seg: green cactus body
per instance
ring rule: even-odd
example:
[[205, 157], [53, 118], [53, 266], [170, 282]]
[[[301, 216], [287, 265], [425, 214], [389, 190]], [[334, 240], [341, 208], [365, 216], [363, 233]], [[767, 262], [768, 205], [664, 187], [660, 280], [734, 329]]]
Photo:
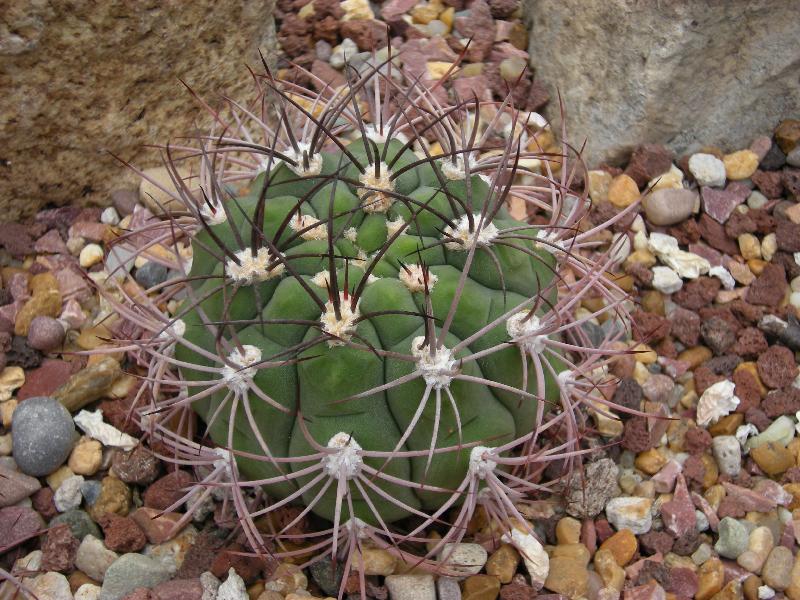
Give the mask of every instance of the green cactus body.
[[[363, 493], [386, 524], [412, 514], [388, 496], [413, 510], [435, 511], [466, 477], [473, 445], [496, 447], [530, 433], [536, 426], [536, 400], [514, 391], [523, 387], [523, 355], [510, 338], [504, 314], [538, 296], [553, 281], [554, 259], [532, 241], [537, 230], [512, 219], [503, 207], [484, 225], [462, 291], [458, 291], [469, 253], [469, 238], [461, 245], [453, 241], [468, 225], [468, 210], [476, 223], [491, 210], [498, 196], [481, 176], [448, 179], [443, 159], [437, 161], [438, 174], [429, 162], [407, 168], [420, 160], [398, 141], [391, 141], [385, 159], [395, 172], [408, 168], [392, 181], [393, 195], [366, 194], [355, 184], [362, 174], [342, 151], [323, 153], [320, 173], [300, 177], [282, 163], [250, 185], [251, 195], [227, 202], [227, 218], [200, 230], [194, 238], [190, 293], [180, 311], [187, 343], [176, 346], [175, 358], [198, 368], [181, 367], [185, 381], [208, 382], [214, 362], [194, 347], [231, 358], [230, 349], [257, 348], [255, 367], [250, 370], [241, 354], [242, 370], [229, 369], [227, 387], [192, 404], [207, 424], [213, 441], [238, 453], [237, 466], [245, 478], [272, 481], [264, 486], [271, 498], [286, 498], [305, 485], [301, 500], [323, 518], [333, 519], [337, 512], [335, 469], [355, 468], [352, 463], [330, 461], [325, 468], [330, 476], [309, 487], [316, 474], [283, 477], [309, 467], [309, 463], [262, 460], [265, 444], [274, 458], [312, 456], [320, 451], [307, 438], [326, 448], [340, 433], [368, 452], [400, 453], [392, 458], [369, 456], [362, 462], [390, 477], [351, 490], [352, 510], [341, 506], [342, 518], [356, 517], [373, 525], [377, 521]], [[228, 255], [250, 251], [254, 230], [259, 237], [256, 245], [265, 253], [261, 239], [276, 240], [274, 247], [287, 258], [255, 282], [231, 281]], [[425, 343], [432, 331], [438, 338], [457, 295], [457, 305], [442, 345], [434, 357]], [[333, 249], [341, 316], [333, 315], [329, 249]], [[493, 243], [493, 231], [515, 228], [515, 247]], [[371, 164], [363, 140], [355, 140], [347, 148], [362, 165]], [[230, 394], [242, 379], [249, 377], [261, 393]], [[441, 375], [448, 371], [503, 384], [496, 387]], [[559, 386], [548, 380], [546, 390], [556, 400]], [[498, 325], [472, 338], [483, 326], [500, 318]], [[404, 486], [393, 481], [408, 481], [438, 490]], [[248, 411], [260, 430], [256, 436], [247, 420]], [[402, 384], [392, 384], [416, 372], [423, 374]], [[285, 412], [273, 407], [261, 395], [286, 408]], [[372, 152], [383, 152], [384, 145], [371, 143]], [[262, 202], [264, 218], [255, 222]], [[429, 454], [432, 447], [452, 450]], [[494, 348], [475, 360], [469, 356]], [[426, 312], [434, 317], [426, 329]], [[407, 431], [421, 409], [415, 428]], [[554, 301], [553, 291], [543, 304]]]

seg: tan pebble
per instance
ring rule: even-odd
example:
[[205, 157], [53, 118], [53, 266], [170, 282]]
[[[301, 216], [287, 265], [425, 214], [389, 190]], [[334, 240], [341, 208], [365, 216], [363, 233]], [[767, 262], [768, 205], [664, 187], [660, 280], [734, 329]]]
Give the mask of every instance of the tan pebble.
[[420, 24], [427, 24], [431, 21], [437, 18], [442, 10], [442, 6], [437, 3], [422, 3], [415, 6], [411, 11], [411, 16], [414, 22]]
[[455, 7], [449, 7], [439, 14], [438, 19], [444, 23], [448, 28], [448, 32], [452, 29], [455, 11]]
[[649, 475], [654, 475], [666, 464], [667, 458], [657, 448], [652, 448], [646, 451], [641, 452], [637, 455], [634, 464], [636, 468]]
[[755, 279], [755, 276], [748, 266], [749, 265], [738, 262], [734, 260], [730, 260], [728, 263], [728, 270], [736, 281], [742, 285], [747, 286]]
[[622, 590], [625, 580], [626, 575], [624, 570], [619, 564], [611, 551], [602, 547], [595, 553], [594, 560], [594, 565], [595, 569], [601, 577], [605, 586], [609, 587], [618, 591]]
[[82, 330], [76, 341], [77, 345], [84, 350], [94, 350], [106, 344], [112, 335], [108, 327], [102, 324]]
[[742, 150], [726, 155], [722, 159], [725, 169], [727, 178], [731, 180], [736, 180], [747, 179], [754, 173], [757, 168], [759, 163], [759, 159], [757, 154], [750, 150]]
[[794, 223], [800, 223], [800, 203], [796, 203], [791, 206], [784, 211], [784, 213], [789, 220]]
[[698, 589], [695, 595], [695, 600], [709, 600], [718, 592], [722, 589], [724, 582], [724, 566], [718, 558], [710, 558], [700, 567], [698, 575]]
[[743, 596], [742, 591], [742, 583], [738, 580], [732, 580], [723, 587], [718, 593], [713, 596], [713, 600], [741, 600]]
[[619, 208], [624, 208], [634, 203], [640, 196], [639, 190], [635, 181], [627, 175], [622, 174], [613, 178], [608, 189], [608, 200], [615, 206]]
[[652, 253], [647, 250], [636, 250], [629, 255], [624, 264], [628, 266], [635, 264], [639, 264], [649, 268], [656, 264], [656, 258]]
[[67, 466], [76, 474], [88, 476], [93, 475], [98, 471], [102, 462], [102, 445], [99, 441], [86, 437], [82, 437], [78, 442], [73, 449], [68, 460]]
[[259, 596], [257, 596], [256, 600], [284, 600], [284, 596], [277, 592], [269, 590], [261, 592]]
[[777, 238], [775, 232], [765, 235], [761, 242], [761, 250], [762, 256], [765, 261], [770, 262], [774, 256], [778, 249]]
[[701, 460], [705, 468], [705, 474], [703, 480], [703, 488], [709, 488], [715, 484], [719, 477], [719, 468], [715, 459], [710, 454], [702, 454]]
[[[184, 204], [162, 189], [166, 189], [177, 196], [175, 185], [170, 172], [165, 166], [146, 169], [139, 188], [139, 197], [141, 202], [157, 215], [165, 214], [165, 211], [176, 211], [185, 210]], [[189, 170], [181, 166], [178, 170], [178, 175], [185, 180], [190, 176]]]
[[55, 493], [58, 489], [65, 480], [75, 475], [75, 474], [67, 465], [63, 465], [45, 478], [48, 485]]
[[800, 600], [800, 552], [795, 557], [795, 559], [790, 576], [791, 582], [789, 586], [784, 593], [791, 600]]
[[585, 565], [588, 565], [591, 558], [591, 556], [586, 546], [581, 543], [575, 543], [573, 544], [561, 544], [556, 546], [552, 549], [551, 558], [566, 558], [580, 562]]
[[80, 251], [79, 260], [80, 266], [84, 268], [89, 268], [102, 261], [104, 255], [102, 247], [94, 243], [89, 243]]
[[[385, 549], [377, 548], [364, 548], [363, 553], [363, 567], [365, 575], [374, 575], [387, 576], [393, 574], [395, 570], [397, 561], [396, 557]], [[360, 570], [362, 563], [361, 556], [355, 555], [353, 561], [354, 569]]]
[[62, 299], [60, 291], [57, 289], [51, 289], [34, 294], [22, 307], [16, 316], [14, 329], [15, 335], [27, 336], [31, 321], [38, 316], [58, 317], [61, 311]]
[[755, 258], [747, 261], [747, 264], [752, 273], [756, 276], [760, 276], [762, 273], [767, 263], [759, 258]]
[[609, 187], [613, 178], [611, 174], [602, 170], [592, 170], [588, 172], [588, 188], [590, 197], [593, 203], [597, 204], [608, 200]]
[[428, 61], [426, 64], [429, 77], [433, 80], [437, 80], [442, 79], [453, 66], [453, 63], [441, 61]]
[[800, 483], [788, 483], [783, 486], [783, 489], [787, 492], [792, 495], [792, 500], [787, 509], [792, 510], [800, 508]]
[[642, 307], [644, 311], [656, 314], [661, 316], [665, 316], [665, 308], [664, 297], [662, 293], [656, 290], [648, 290], [641, 297]]
[[651, 347], [643, 343], [634, 343], [631, 347], [635, 360], [645, 365], [653, 364], [657, 361], [658, 355]]
[[715, 511], [718, 510], [720, 503], [725, 496], [726, 492], [723, 486], [718, 484], [707, 487], [703, 495], [704, 499], [708, 502]]
[[642, 362], [635, 362], [632, 376], [639, 385], [644, 385], [646, 381], [650, 378], [651, 374], [649, 370], [645, 366]]
[[314, 3], [313, 1], [306, 4], [298, 11], [297, 16], [304, 20], [308, 19], [314, 15], [315, 11]]
[[478, 575], [469, 576], [463, 583], [462, 592], [462, 600], [495, 600], [499, 594], [501, 585], [497, 577], [490, 575]]
[[773, 535], [771, 531], [768, 527], [762, 526], [753, 530], [749, 536], [748, 545], [748, 549], [737, 558], [737, 563], [742, 567], [753, 573], [760, 574], [762, 567], [774, 545]]
[[694, 346], [683, 351], [678, 355], [677, 359], [689, 363], [689, 370], [693, 370], [711, 358], [713, 354], [711, 350], [704, 346]]
[[639, 483], [635, 486], [631, 495], [640, 497], [654, 499], [656, 493], [655, 484], [652, 480], [648, 480]]
[[103, 357], [103, 360], [84, 369], [71, 376], [69, 380], [52, 394], [71, 412], [75, 412], [86, 405], [102, 397], [122, 373], [119, 363], [110, 357]]
[[771, 551], [762, 569], [762, 577], [765, 584], [776, 590], [781, 591], [785, 590], [791, 583], [791, 573], [794, 561], [792, 551], [784, 546], [776, 546]]
[[55, 290], [59, 290], [59, 286], [57, 278], [50, 272], [35, 274], [30, 278], [29, 287], [30, 287], [31, 295], [35, 295]]
[[18, 401], [15, 399], [10, 399], [0, 403], [0, 420], [5, 428], [7, 429], [11, 427], [12, 420], [14, 411], [18, 405]]
[[486, 570], [487, 574], [495, 576], [503, 584], [510, 583], [517, 570], [520, 560], [520, 555], [514, 547], [508, 544], [502, 544], [488, 559], [486, 565]]
[[87, 511], [93, 520], [97, 521], [105, 514], [112, 513], [122, 516], [127, 516], [130, 509], [131, 497], [131, 490], [127, 485], [115, 477], [111, 476], [103, 477], [100, 493], [96, 501]]
[[780, 475], [790, 468], [795, 466], [795, 456], [787, 447], [777, 442], [766, 442], [752, 449], [750, 453], [751, 456], [762, 470], [769, 475], [774, 476]]
[[561, 557], [555, 557], [550, 560], [550, 569], [544, 585], [550, 591], [564, 595], [573, 600], [585, 597], [588, 589], [588, 571], [585, 566], [581, 561], [569, 558]]
[[740, 253], [745, 260], [760, 259], [762, 256], [760, 240], [755, 235], [748, 233], [743, 233], [738, 236], [737, 240], [740, 252]]
[[558, 544], [567, 544], [580, 543], [581, 524], [578, 520], [572, 517], [563, 517], [557, 523], [555, 531], [556, 537]]
[[738, 427], [743, 424], [744, 419], [744, 415], [740, 413], [734, 413], [732, 414], [721, 417], [718, 422], [708, 427], [709, 433], [714, 437], [726, 435], [734, 435]]
[[630, 529], [622, 529], [611, 536], [601, 544], [600, 549], [610, 551], [619, 566], [624, 566], [628, 564], [635, 554], [638, 549], [638, 542], [636, 537]]
[[756, 575], [751, 575], [745, 579], [742, 585], [742, 591], [746, 600], [760, 600], [758, 593], [758, 589], [762, 584], [761, 579]]

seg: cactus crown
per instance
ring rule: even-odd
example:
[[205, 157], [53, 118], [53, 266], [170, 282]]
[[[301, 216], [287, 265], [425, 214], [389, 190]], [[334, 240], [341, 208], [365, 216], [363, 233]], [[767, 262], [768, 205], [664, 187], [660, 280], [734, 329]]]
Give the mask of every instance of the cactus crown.
[[[402, 553], [401, 543], [423, 540], [430, 528], [448, 522], [441, 544], [459, 540], [478, 505], [499, 522], [525, 524], [517, 503], [547, 485], [538, 481], [548, 461], [572, 458], [581, 451], [581, 402], [595, 397], [607, 352], [590, 348], [575, 313], [582, 298], [600, 295], [609, 311], [618, 309], [623, 295], [604, 275], [609, 253], [592, 260], [573, 251], [589, 245], [594, 231], [579, 232], [587, 202], [571, 193], [565, 146], [542, 149], [543, 123], [504, 104], [457, 98], [446, 105], [442, 87], [396, 83], [391, 60], [358, 74], [350, 69], [348, 85], [334, 90], [317, 80], [319, 94], [265, 74], [253, 77], [259, 90], [255, 101], [246, 105], [228, 99], [225, 111], [214, 111], [215, 129], [188, 144], [163, 149], [174, 189], [163, 185], [163, 193], [181, 207], [118, 241], [174, 268], [177, 276], [145, 297], [119, 286], [119, 310], [137, 332], [130, 347], [146, 370], [150, 402], [141, 407], [152, 435], [172, 448], [175, 459], [195, 467], [201, 479], [195, 494], [207, 496], [210, 483], [227, 493], [254, 548], [269, 548], [258, 519], [296, 505], [301, 508], [270, 539], [298, 542], [293, 528], [312, 513], [333, 523], [324, 543], [311, 538], [313, 549], [356, 548], [363, 538]], [[191, 410], [204, 423], [198, 443], [176, 424]], [[514, 219], [507, 209], [512, 197], [528, 206], [536, 225]], [[153, 251], [169, 247], [173, 258]]]

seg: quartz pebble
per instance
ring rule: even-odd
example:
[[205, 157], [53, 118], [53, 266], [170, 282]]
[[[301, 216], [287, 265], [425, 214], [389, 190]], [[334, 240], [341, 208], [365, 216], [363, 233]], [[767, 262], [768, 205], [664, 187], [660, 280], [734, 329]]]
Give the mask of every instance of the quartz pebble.
[[734, 436], [718, 436], [713, 438], [712, 443], [712, 451], [719, 467], [720, 472], [732, 477], [736, 477], [739, 473], [741, 469], [741, 446], [738, 439]]
[[725, 164], [715, 156], [709, 154], [697, 153], [691, 156], [688, 163], [689, 170], [692, 174], [699, 185], [703, 186], [720, 187], [724, 185], [726, 178]]
[[607, 504], [605, 509], [608, 520], [615, 528], [619, 530], [627, 528], [637, 535], [646, 533], [651, 529], [652, 523], [652, 517], [651, 512], [652, 500], [647, 498], [629, 497], [621, 496], [610, 500]]

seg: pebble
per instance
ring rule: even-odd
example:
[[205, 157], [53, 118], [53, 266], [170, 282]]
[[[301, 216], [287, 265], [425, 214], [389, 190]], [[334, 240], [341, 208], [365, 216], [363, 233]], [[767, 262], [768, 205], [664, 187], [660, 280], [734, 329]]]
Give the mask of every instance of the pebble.
[[718, 528], [718, 539], [714, 546], [718, 554], [726, 558], [735, 559], [744, 552], [747, 548], [749, 537], [749, 530], [739, 521], [731, 517], [726, 517], [721, 519]]
[[627, 528], [637, 535], [646, 533], [652, 528], [652, 516], [651, 512], [652, 500], [646, 498], [630, 497], [625, 497], [621, 496], [610, 500], [605, 507], [606, 515], [610, 523], [618, 530]]
[[111, 476], [107, 476], [103, 478], [99, 495], [95, 502], [89, 507], [88, 511], [92, 518], [97, 521], [104, 515], [108, 513], [113, 513], [122, 516], [126, 516], [130, 510], [131, 498], [131, 491], [129, 487], [115, 477]]
[[697, 182], [701, 186], [720, 187], [725, 184], [726, 176], [725, 164], [718, 158], [710, 154], [696, 153], [691, 156], [688, 163], [689, 170]]
[[601, 512], [610, 498], [614, 495], [619, 469], [612, 459], [604, 458], [590, 463], [584, 467], [584, 474], [574, 473], [570, 478], [565, 499], [566, 503], [565, 509], [568, 515], [581, 519], [594, 517]]
[[[353, 569], [363, 569], [365, 575], [374, 575], [387, 576], [394, 573], [397, 563], [397, 558], [391, 553], [384, 549], [365, 547], [360, 554], [355, 552], [353, 559]], [[150, 510], [148, 509], [138, 509], [141, 510]]]
[[723, 436], [714, 437], [712, 441], [712, 451], [719, 467], [720, 472], [731, 477], [737, 477], [741, 469], [741, 446], [738, 439], [734, 436]]
[[731, 180], [738, 180], [747, 179], [758, 169], [759, 159], [757, 154], [751, 150], [741, 150], [739, 151], [725, 155], [722, 160], [727, 178]]
[[452, 571], [455, 575], [463, 577], [479, 573], [483, 568], [486, 563], [488, 556], [487, 552], [483, 546], [473, 543], [458, 543], [456, 544], [448, 543], [443, 546], [440, 559], [446, 567], [448, 571]]
[[441, 575], [436, 580], [436, 585], [438, 596], [438, 600], [461, 600], [462, 597], [461, 588], [457, 579]]
[[426, 574], [407, 574], [401, 575], [393, 574], [385, 578], [385, 584], [392, 600], [436, 600], [436, 590], [433, 576]]
[[608, 190], [613, 178], [611, 174], [603, 170], [592, 170], [588, 172], [588, 189], [591, 200], [595, 203], [600, 203], [608, 200]]
[[[102, 600], [121, 600], [130, 592], [140, 587], [149, 588], [170, 579], [170, 573], [155, 561], [141, 554], [129, 553], [121, 556], [108, 567], [103, 580], [102, 595]], [[224, 596], [219, 595], [217, 600], [223, 600]], [[242, 599], [237, 597], [236, 600], [246, 600], [247, 596]]]
[[612, 179], [608, 189], [608, 200], [615, 206], [619, 208], [624, 208], [634, 203], [640, 196], [639, 190], [635, 181], [627, 175], [622, 174]]
[[29, 497], [42, 487], [37, 479], [10, 468], [0, 465], [0, 508], [2, 508], [13, 505]]
[[33, 318], [30, 324], [28, 332], [28, 344], [33, 348], [45, 352], [49, 352], [58, 348], [61, 346], [66, 334], [64, 327], [59, 320], [48, 316], [38, 316]]
[[644, 196], [642, 204], [648, 221], [654, 225], [661, 226], [675, 225], [684, 221], [698, 209], [699, 203], [699, 195], [694, 191], [686, 189], [662, 188]]
[[60, 524], [68, 524], [72, 533], [78, 540], [83, 540], [86, 536], [91, 535], [98, 539], [102, 536], [99, 528], [91, 519], [85, 511], [75, 509], [63, 513], [54, 517], [50, 522], [51, 528]]
[[724, 380], [713, 384], [706, 389], [701, 396], [698, 402], [697, 411], [697, 424], [704, 427], [715, 423], [722, 417], [726, 416], [736, 409], [740, 402], [739, 398], [735, 394], [735, 385], [732, 381]]
[[93, 535], [88, 533], [83, 539], [78, 549], [75, 561], [75, 566], [95, 581], [102, 582], [108, 569], [118, 558], [118, 554], [106, 548], [102, 541]]
[[56, 508], [59, 512], [64, 512], [78, 508], [81, 504], [83, 499], [81, 491], [81, 487], [84, 482], [84, 477], [80, 475], [74, 475], [64, 480], [55, 492], [53, 500]]
[[500, 592], [501, 585], [499, 580], [495, 577], [491, 575], [476, 575], [469, 576], [463, 583], [462, 599], [466, 600], [495, 600]]
[[82, 248], [79, 255], [79, 262], [80, 266], [87, 269], [101, 262], [104, 256], [104, 252], [101, 246], [91, 242]]
[[773, 548], [774, 543], [772, 531], [768, 527], [762, 526], [756, 528], [750, 533], [747, 550], [737, 557], [737, 563], [742, 567], [753, 573], [760, 574], [763, 565]]
[[589, 578], [589, 574], [585, 564], [579, 559], [564, 557], [554, 557], [550, 559], [549, 573], [544, 585], [549, 590], [558, 594], [561, 594], [569, 598], [574, 599], [585, 597], [588, 589]]
[[783, 591], [787, 589], [791, 583], [791, 575], [794, 562], [794, 558], [790, 549], [784, 546], [776, 546], [771, 551], [763, 567], [761, 576], [765, 584], [778, 591]]
[[73, 600], [73, 595], [68, 581], [66, 577], [60, 573], [50, 571], [40, 575], [25, 583], [28, 589], [34, 598], [50, 600]]
[[594, 565], [595, 569], [602, 579], [605, 586], [617, 591], [621, 592], [624, 584], [626, 575], [625, 571], [619, 564], [612, 553], [608, 550], [601, 548], [595, 553], [594, 560]]
[[786, 446], [776, 442], [768, 442], [751, 449], [751, 456], [762, 470], [769, 475], [774, 476], [780, 475], [790, 468], [795, 466], [795, 454]]
[[216, 600], [249, 600], [244, 580], [237, 574], [233, 568], [230, 568], [226, 580], [222, 582], [217, 591]]
[[91, 583], [85, 583], [76, 589], [74, 596], [74, 600], [100, 600], [100, 596], [102, 588]]
[[500, 582], [505, 584], [510, 583], [516, 571], [520, 561], [520, 555], [514, 547], [508, 544], [501, 544], [499, 548], [494, 552], [489, 557], [486, 563], [486, 570], [487, 574], [495, 576]]
[[69, 411], [74, 412], [79, 410], [88, 404], [103, 397], [115, 381], [119, 378], [122, 373], [119, 363], [111, 357], [104, 357], [71, 376], [69, 380], [54, 393], [54, 397], [62, 403]]
[[722, 589], [725, 578], [725, 570], [723, 565], [718, 558], [711, 558], [701, 565], [698, 574], [698, 589], [695, 595], [695, 600], [709, 600], [718, 592]]
[[168, 271], [167, 267], [154, 261], [149, 261], [137, 269], [134, 277], [137, 282], [146, 290], [156, 286], [166, 281], [168, 275]]
[[600, 550], [610, 551], [619, 566], [624, 566], [628, 564], [636, 553], [638, 549], [638, 542], [633, 532], [629, 529], [622, 529], [601, 543]]
[[91, 412], [82, 409], [74, 418], [75, 424], [89, 436], [89, 437], [99, 441], [103, 446], [119, 448], [126, 451], [131, 450], [138, 444], [138, 440], [131, 436], [104, 422], [102, 412], [99, 410]]
[[90, 476], [95, 474], [99, 469], [102, 463], [103, 455], [103, 447], [101, 443], [87, 437], [83, 437], [78, 442], [73, 449], [68, 460], [67, 465], [76, 475], [81, 475]]
[[56, 399], [49, 397], [33, 397], [21, 402], [14, 411], [12, 423], [13, 453], [14, 459], [22, 472], [32, 476], [42, 476], [50, 474], [63, 464], [69, 457], [77, 437], [70, 413]]
[[651, 284], [653, 288], [664, 294], [672, 294], [679, 291], [683, 286], [683, 282], [680, 276], [671, 268], [663, 266], [657, 266], [652, 268], [653, 278]]
[[522, 558], [529, 575], [532, 584], [538, 588], [542, 586], [548, 576], [550, 568], [550, 562], [549, 557], [539, 540], [532, 534], [513, 528], [510, 533], [503, 536], [502, 541], [512, 544], [518, 551]]

